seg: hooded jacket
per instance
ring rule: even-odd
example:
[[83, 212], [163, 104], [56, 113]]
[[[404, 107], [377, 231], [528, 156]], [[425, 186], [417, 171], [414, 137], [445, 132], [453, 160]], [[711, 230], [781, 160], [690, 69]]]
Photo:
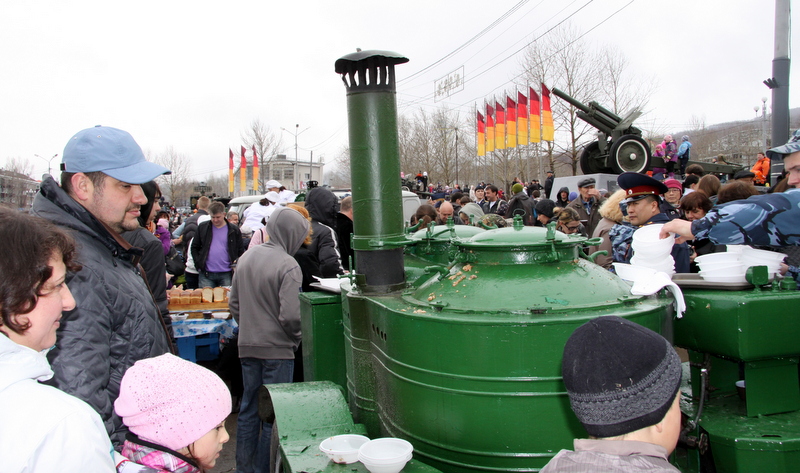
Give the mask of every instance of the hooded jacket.
[[536, 219], [535, 215], [534, 202], [524, 191], [520, 191], [511, 198], [504, 217], [513, 219], [515, 215], [521, 215], [523, 220], [523, 224], [527, 226], [534, 226]]
[[67, 471], [78, 472], [115, 472], [112, 454], [112, 446], [99, 415], [84, 402], [55, 388], [39, 383], [52, 377], [53, 373], [44, 354], [13, 342], [5, 334], [0, 334], [0, 405], [5, 407], [0, 428], [0, 461], [4, 472], [40, 471], [45, 472]]
[[278, 208], [267, 223], [267, 232], [270, 236], [269, 241], [246, 251], [241, 257], [233, 278], [231, 291], [229, 295], [229, 310], [240, 327], [238, 345], [240, 358], [277, 359], [294, 359], [294, 353], [301, 340], [299, 292], [302, 284], [302, 273], [298, 264], [292, 256], [300, 247], [308, 234], [309, 222], [297, 211], [286, 208]]
[[76, 259], [84, 269], [67, 277], [67, 283], [77, 304], [75, 309], [64, 314], [57, 332], [57, 343], [47, 356], [55, 374], [50, 384], [85, 401], [99, 413], [115, 446], [122, 444], [127, 430], [118, 416], [114, 413], [113, 404], [119, 392], [119, 385], [124, 372], [138, 360], [160, 355], [170, 351], [166, 333], [154, 300], [135, 263], [142, 253], [141, 249], [131, 247], [118, 235], [102, 223], [61, 189], [51, 176], [41, 183], [40, 191], [34, 198], [32, 213], [46, 219], [67, 230], [75, 238], [78, 250]]
[[324, 278], [331, 278], [344, 273], [344, 269], [341, 263], [341, 253], [339, 249], [335, 228], [336, 224], [336, 218], [339, 208], [337, 197], [327, 189], [318, 187], [310, 190], [306, 196], [305, 207], [312, 219], [312, 242], [309, 249], [316, 257], [320, 265], [320, 270]]
[[562, 187], [558, 192], [556, 196], [555, 202], [557, 207], [564, 208], [569, 204], [569, 201], [568, 197], [567, 200], [562, 200], [561, 196], [562, 192], [566, 192], [568, 196], [569, 195], [569, 191], [568, 187]]

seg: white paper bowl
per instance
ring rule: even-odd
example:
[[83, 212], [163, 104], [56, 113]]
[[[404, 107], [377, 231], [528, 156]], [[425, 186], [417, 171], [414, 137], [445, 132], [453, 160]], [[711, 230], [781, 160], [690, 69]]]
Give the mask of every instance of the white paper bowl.
[[752, 259], [761, 262], [766, 265], [770, 263], [781, 263], [786, 258], [786, 254], [771, 251], [755, 249], [748, 247], [742, 250], [742, 259]]
[[358, 460], [372, 473], [397, 473], [401, 471], [412, 457], [413, 447], [410, 443], [402, 439], [394, 438], [382, 438], [369, 441], [361, 446], [358, 455]]
[[710, 263], [725, 263], [729, 264], [738, 263], [741, 261], [739, 253], [721, 252], [719, 253], [712, 253], [699, 256], [695, 258], [695, 262], [699, 264]]
[[652, 224], [650, 225], [646, 225], [636, 230], [633, 235], [633, 241], [640, 241], [644, 243], [655, 243], [661, 241], [665, 241], [674, 240], [674, 235], [662, 240], [658, 237], [664, 224]]
[[612, 264], [617, 275], [624, 280], [634, 282], [641, 280], [647, 280], [652, 278], [657, 271], [649, 268], [616, 262]]
[[180, 314], [170, 314], [171, 320], [174, 321], [183, 321], [187, 319], [188, 318], [188, 314], [182, 313]]
[[747, 245], [726, 245], [726, 250], [727, 252], [736, 253], [742, 253], [745, 248], [751, 248]]
[[364, 444], [369, 442], [369, 438], [362, 435], [347, 434], [349, 435], [341, 435], [330, 437], [322, 441], [319, 447], [321, 451], [327, 455], [335, 463], [347, 464], [354, 463], [358, 461], [359, 448]]
[[230, 315], [230, 313], [228, 312], [213, 312], [212, 314], [213, 318], [218, 319], [227, 319]]
[[712, 274], [713, 275], [706, 274], [702, 271], [698, 273], [704, 280], [711, 282], [730, 283], [743, 283], [747, 282], [744, 273], [740, 275], [729, 275], [731, 274], [726, 275]]

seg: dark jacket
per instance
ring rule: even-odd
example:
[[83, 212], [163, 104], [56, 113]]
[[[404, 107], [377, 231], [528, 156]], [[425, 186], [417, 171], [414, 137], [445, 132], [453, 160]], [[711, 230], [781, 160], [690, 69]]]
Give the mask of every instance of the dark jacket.
[[561, 193], [566, 191], [567, 195], [569, 195], [569, 191], [568, 187], [562, 187], [558, 192], [554, 199], [557, 207], [564, 208], [569, 204], [569, 200], [562, 200], [561, 197]]
[[554, 176], [552, 175], [546, 178], [544, 187], [545, 193], [546, 198], [551, 199], [551, 195], [552, 189], [554, 182]]
[[331, 278], [344, 273], [344, 269], [341, 263], [341, 255], [335, 230], [337, 213], [339, 208], [338, 200], [332, 192], [324, 188], [317, 187], [310, 190], [306, 196], [305, 207], [312, 219], [312, 242], [309, 249], [316, 257], [320, 265], [320, 271], [325, 278]]
[[169, 316], [166, 289], [167, 285], [165, 259], [162, 242], [145, 228], [140, 227], [136, 230], [125, 232], [121, 236], [134, 247], [140, 248], [144, 251], [142, 257], [139, 263], [144, 270], [150, 290], [158, 307], [163, 320], [169, 329], [171, 326], [171, 319]]
[[536, 219], [535, 217], [534, 202], [523, 190], [515, 195], [509, 202], [505, 215], [506, 218], [514, 218], [515, 215], [522, 215], [524, 225], [529, 226], [534, 226]]
[[[207, 221], [200, 224], [197, 231], [196, 236], [192, 241], [191, 247], [192, 255], [195, 267], [198, 271], [205, 271], [205, 265], [210, 250], [213, 232], [212, 221]], [[227, 244], [228, 254], [231, 264], [234, 264], [245, 251], [240, 229], [231, 223], [226, 222], [227, 228]]]
[[166, 333], [160, 318], [158, 309], [134, 262], [141, 254], [140, 250], [132, 248], [118, 235], [100, 222], [83, 207], [65, 193], [49, 176], [42, 183], [33, 203], [32, 213], [53, 222], [68, 231], [75, 238], [78, 248], [77, 261], [83, 266], [82, 270], [68, 277], [67, 283], [77, 304], [75, 309], [64, 314], [57, 332], [57, 345], [47, 354], [55, 374], [51, 381], [56, 387], [85, 401], [99, 413], [115, 446], [122, 445], [127, 429], [114, 411], [113, 404], [119, 392], [120, 381], [126, 370], [138, 360], [158, 356], [170, 351]]
[[592, 235], [597, 225], [602, 218], [599, 212], [599, 208], [606, 199], [592, 198], [591, 207], [591, 211], [588, 213], [580, 195], [566, 206], [575, 209], [583, 222], [585, 221], [584, 225], [589, 236]]
[[351, 246], [351, 235], [354, 231], [353, 222], [349, 217], [341, 213], [337, 213], [336, 229], [337, 241], [339, 245], [341, 258], [342, 267], [346, 270], [350, 270], [349, 262], [351, 257], [354, 259], [354, 251]]

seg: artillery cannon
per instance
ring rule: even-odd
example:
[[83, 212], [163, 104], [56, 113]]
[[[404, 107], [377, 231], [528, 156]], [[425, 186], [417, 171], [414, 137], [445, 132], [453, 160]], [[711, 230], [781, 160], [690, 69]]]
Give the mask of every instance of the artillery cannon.
[[581, 119], [598, 130], [597, 139], [583, 149], [580, 159], [581, 168], [584, 174], [605, 173], [611, 172], [618, 174], [625, 172], [643, 172], [650, 168], [651, 153], [647, 142], [643, 139], [641, 130], [631, 125], [633, 121], [641, 115], [641, 111], [634, 109], [623, 118], [593, 101], [587, 105], [582, 103], [559, 89], [554, 88], [552, 92], [578, 109], [576, 115]]

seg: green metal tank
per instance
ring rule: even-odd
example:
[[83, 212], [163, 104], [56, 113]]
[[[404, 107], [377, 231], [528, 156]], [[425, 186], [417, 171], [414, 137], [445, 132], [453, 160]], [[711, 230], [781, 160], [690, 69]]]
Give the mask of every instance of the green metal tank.
[[571, 410], [559, 373], [564, 344], [573, 330], [591, 318], [606, 315], [622, 316], [660, 332], [669, 316], [671, 299], [630, 296], [630, 287], [614, 275], [578, 255], [585, 238], [567, 236], [552, 229], [520, 226], [484, 231], [469, 239], [452, 241], [457, 250], [450, 272], [435, 273], [425, 282], [400, 294], [363, 296], [351, 290], [344, 305], [345, 344], [349, 345], [348, 386], [352, 409], [358, 422], [363, 422], [371, 436], [387, 435], [405, 438], [415, 446], [415, 458], [444, 471], [539, 471], [561, 448], [571, 448], [573, 438], [586, 436]]

